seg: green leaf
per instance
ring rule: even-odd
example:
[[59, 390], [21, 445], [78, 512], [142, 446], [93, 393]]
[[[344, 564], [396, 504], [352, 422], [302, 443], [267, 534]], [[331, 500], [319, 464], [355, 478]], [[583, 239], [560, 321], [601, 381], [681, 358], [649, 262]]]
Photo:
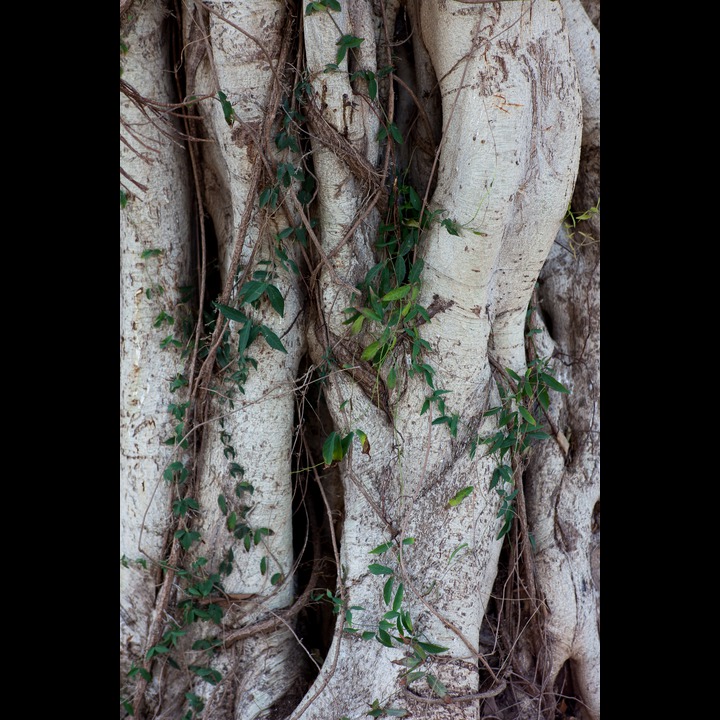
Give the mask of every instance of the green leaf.
[[396, 370], [395, 366], [393, 366], [388, 375], [387, 380], [387, 386], [389, 390], [394, 389], [397, 383], [397, 379]]
[[551, 436], [547, 433], [543, 431], [531, 431], [526, 434], [526, 438], [531, 439], [545, 440], [550, 438]]
[[305, 12], [306, 15], [311, 15], [326, 9], [340, 11], [340, 5], [338, 0], [320, 0], [322, 1], [309, 3]]
[[523, 387], [521, 388], [522, 392], [526, 397], [531, 398], [532, 398], [533, 394], [533, 388], [531, 384], [528, 380], [526, 380]]
[[273, 535], [274, 533], [272, 530], [264, 527], [261, 527], [256, 530], [254, 534], [254, 538], [253, 540], [255, 545], [259, 544], [262, 537], [267, 536]]
[[206, 565], [208, 561], [206, 557], [202, 556], [197, 559], [197, 560], [193, 562], [191, 567], [194, 571], [195, 570]]
[[496, 468], [506, 482], [511, 483], [513, 482], [512, 472], [512, 468], [509, 466], [504, 464]]
[[266, 282], [255, 280], [250, 280], [243, 284], [239, 294], [243, 301], [241, 302], [250, 304], [259, 299], [266, 291], [269, 286]]
[[227, 504], [224, 495], [220, 494], [218, 497], [218, 502], [219, 508], [220, 508], [223, 515], [226, 516], [227, 514]]
[[271, 581], [271, 585], [275, 586], [283, 580], [283, 576], [282, 573], [275, 573], [271, 578], [270, 583]]
[[391, 636], [384, 630], [379, 628], [376, 636], [379, 642], [385, 646], [391, 648], [393, 647]]
[[368, 94], [371, 101], [375, 100], [377, 96], [377, 90], [378, 88], [376, 79], [374, 73], [368, 71], [367, 75], [370, 77], [367, 77], [368, 89]]
[[241, 322], [245, 323], [248, 319], [243, 313], [236, 309], [228, 306], [213, 302], [213, 306], [218, 309], [221, 314], [230, 320], [237, 322]]
[[171, 652], [169, 648], [162, 645], [155, 645], [148, 650], [146, 655], [146, 659], [151, 659], [154, 655], [167, 653]]
[[335, 43], [339, 48], [336, 57], [336, 63], [339, 64], [344, 58], [348, 49], [358, 47], [364, 42], [364, 39], [351, 35], [344, 35]]
[[456, 222], [448, 218], [441, 222], [441, 226], [445, 227], [445, 228], [449, 234], [455, 236], [459, 236], [459, 228]]
[[458, 546], [452, 553], [448, 561], [448, 565], [450, 565], [455, 556], [460, 552], [463, 548], [468, 547], [468, 543], [465, 542]]
[[149, 682], [152, 680], [152, 675], [147, 669], [137, 666], [133, 663], [129, 672], [128, 673], [129, 678], [133, 677], [135, 674], [139, 674], [142, 678]]
[[211, 668], [193, 665], [189, 665], [189, 670], [193, 672], [210, 684], [215, 685], [222, 679], [222, 675], [218, 671]]
[[467, 486], [461, 490], [456, 493], [448, 502], [448, 506], [453, 507], [458, 505], [467, 497], [473, 492], [475, 486]]
[[561, 393], [569, 394], [570, 390], [565, 387], [565, 386], [550, 375], [546, 373], [540, 373], [539, 375], [540, 379], [544, 381], [547, 386], [551, 389]]
[[439, 654], [448, 650], [447, 647], [440, 646], [435, 644], [416, 641], [416, 644], [422, 648], [426, 653], [431, 654]]
[[412, 671], [405, 676], [407, 684], [409, 684], [417, 680], [422, 678], [426, 675], [426, 671]]
[[403, 144], [403, 138], [401, 133], [395, 123], [390, 123], [388, 127], [388, 131], [395, 141], [399, 144]]
[[508, 533], [512, 526], [512, 513], [506, 514], [505, 517], [505, 521], [503, 526], [497, 535], [496, 540], [500, 540]]
[[392, 592], [394, 579], [392, 575], [386, 582], [383, 589], [383, 595], [384, 601], [386, 605], [390, 605], [392, 598]]
[[265, 325], [260, 325], [260, 332], [263, 336], [270, 347], [283, 353], [287, 353], [286, 349], [276, 334]]
[[[359, 429], [356, 429], [355, 433], [361, 445], [363, 454], [370, 455], [370, 445], [369, 441], [365, 432]], [[351, 432], [350, 437], [353, 436]]]
[[514, 421], [517, 415], [517, 412], [507, 413], [504, 411], [500, 418], [498, 423], [498, 427], [503, 427], [509, 424]]
[[368, 570], [375, 575], [393, 575], [394, 571], [390, 568], [381, 564], [373, 563], [368, 566]]
[[254, 494], [254, 487], [252, 484], [245, 482], [241, 482], [236, 484], [235, 491], [238, 498], [242, 498], [243, 492], [249, 492], [250, 494]]
[[[343, 458], [347, 454], [351, 445], [353, 436], [353, 432], [349, 432], [341, 441], [342, 455]], [[360, 433], [364, 436], [364, 432], [363, 434], [362, 431], [357, 431]], [[366, 435], [364, 440], [367, 441]]]
[[227, 518], [226, 523], [228, 531], [233, 532], [237, 524], [237, 514], [233, 511]]
[[235, 114], [231, 104], [227, 99], [227, 95], [221, 91], [218, 91], [218, 97], [220, 100], [226, 123], [230, 126], [232, 126], [234, 117]]
[[193, 693], [188, 692], [185, 693], [185, 697], [188, 701], [190, 705], [194, 710], [199, 711], [203, 710], [205, 705], [204, 701], [200, 697]]
[[284, 298], [278, 289], [273, 285], [267, 285], [266, 292], [273, 308], [282, 318], [284, 315]]
[[505, 368], [505, 369], [507, 373], [516, 383], [520, 383], [521, 379], [519, 375], [509, 368]]
[[379, 555], [384, 553], [392, 547], [393, 543], [391, 541], [382, 544], [371, 550], [369, 553]]
[[404, 595], [404, 587], [403, 583], [399, 583], [397, 591], [392, 606], [394, 611], [398, 611], [401, 607]]
[[361, 360], [366, 361], [372, 360], [379, 351], [383, 344], [383, 343], [379, 341], [375, 341], [366, 348], [361, 355]]
[[517, 407], [520, 414], [529, 424], [534, 425], [537, 423], [529, 411], [521, 405]]
[[274, 187], [266, 187], [259, 195], [258, 203], [260, 208], [261, 208], [268, 204], [272, 198]]
[[383, 323], [383, 318], [372, 310], [367, 308], [359, 308], [357, 311], [367, 318], [378, 323]]
[[537, 399], [540, 404], [545, 411], [547, 411], [549, 407], [549, 396], [547, 391], [544, 387], [538, 393]]
[[528, 533], [528, 537], [531, 544], [531, 547], [533, 552], [537, 552], [536, 540], [535, 539], [532, 533]]
[[164, 479], [169, 482], [171, 482], [175, 479], [175, 475], [179, 473], [182, 474], [185, 469], [182, 463], [177, 461], [170, 464], [166, 469], [163, 474]]
[[184, 550], [188, 550], [195, 541], [199, 540], [201, 534], [195, 531], [190, 531], [178, 530], [174, 535], [179, 541]]
[[397, 300], [402, 298], [409, 293], [412, 288], [412, 285], [403, 285], [392, 290], [385, 294], [381, 299], [382, 302], [387, 302]]
[[265, 575], [267, 571], [267, 557], [265, 556], [260, 560], [260, 565], [261, 575]]
[[406, 263], [402, 257], [398, 257], [395, 266], [395, 271], [396, 279], [398, 283], [402, 283], [405, 277], [406, 271]]
[[426, 681], [433, 692], [437, 695], [442, 698], [447, 695], [447, 688], [432, 674], [428, 673], [426, 676]]
[[343, 456], [342, 440], [339, 434], [333, 430], [327, 438], [323, 446], [323, 457], [326, 467], [329, 467], [336, 460], [341, 460]]
[[408, 277], [408, 282], [412, 284], [418, 281], [422, 272], [424, 268], [424, 262], [423, 258], [416, 259], [411, 268]]

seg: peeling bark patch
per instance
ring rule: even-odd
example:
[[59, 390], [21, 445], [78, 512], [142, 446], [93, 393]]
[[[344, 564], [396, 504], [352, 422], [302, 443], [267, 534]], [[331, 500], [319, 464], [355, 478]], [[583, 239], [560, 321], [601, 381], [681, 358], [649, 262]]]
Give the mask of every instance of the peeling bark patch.
[[454, 300], [449, 300], [441, 297], [437, 294], [434, 294], [432, 302], [428, 308], [428, 314], [432, 317], [438, 313], [446, 311], [455, 304]]
[[261, 129], [262, 125], [262, 121], [253, 121], [234, 126], [231, 134], [231, 138], [235, 145], [240, 148], [247, 147], [248, 158], [251, 162], [255, 162], [257, 158], [256, 141], [260, 136]]

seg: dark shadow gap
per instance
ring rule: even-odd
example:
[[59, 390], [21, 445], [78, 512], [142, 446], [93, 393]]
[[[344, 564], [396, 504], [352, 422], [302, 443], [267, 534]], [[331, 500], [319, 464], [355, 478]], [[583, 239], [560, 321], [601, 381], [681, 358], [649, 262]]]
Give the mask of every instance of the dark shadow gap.
[[554, 710], [554, 720], [584, 720], [588, 717], [583, 709], [583, 704], [579, 699], [574, 687], [573, 676], [573, 664], [571, 660], [567, 660], [558, 673], [555, 683], [553, 704], [554, 702], [554, 708], [548, 708], [548, 717], [553, 717], [550, 713]]
[[[337, 596], [338, 576], [332, 538], [331, 525], [339, 548], [344, 505], [342, 485], [337, 466], [325, 469], [322, 460], [322, 444], [334, 428], [324, 395], [321, 377], [306, 355], [301, 361], [298, 373], [302, 386], [298, 391], [295, 415], [295, 446], [293, 454], [293, 531], [295, 555], [299, 563], [296, 578], [297, 593], [301, 594], [307, 588], [315, 565], [318, 573], [310, 593], [310, 601], [298, 614], [296, 633], [318, 666], [322, 667], [333, 638], [337, 616], [333, 612], [333, 605], [326, 595], [327, 590]], [[318, 670], [315, 664], [309, 662], [306, 680], [308, 688], [317, 676]], [[319, 486], [318, 482], [322, 483], [324, 498]]]
[[394, 121], [402, 136], [403, 143], [397, 146], [396, 170], [399, 175], [407, 174], [407, 180], [423, 197], [429, 184], [428, 198], [432, 196], [437, 183], [437, 172], [432, 169], [442, 132], [442, 105], [439, 87], [430, 58], [422, 41], [416, 18], [412, 17], [403, 5], [397, 12], [394, 23], [392, 45], [394, 73]]

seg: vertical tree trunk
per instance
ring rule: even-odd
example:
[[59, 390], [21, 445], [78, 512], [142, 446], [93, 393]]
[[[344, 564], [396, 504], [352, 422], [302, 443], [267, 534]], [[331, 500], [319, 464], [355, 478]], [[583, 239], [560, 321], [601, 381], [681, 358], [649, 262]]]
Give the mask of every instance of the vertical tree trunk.
[[[555, 705], [531, 690], [539, 676], [548, 699], [553, 690], [581, 696], [589, 720], [599, 719], [598, 276], [599, 225], [591, 221], [587, 236], [558, 233], [571, 198], [576, 213], [596, 204], [599, 155], [598, 70], [599, 37], [578, 0], [509, 2], [328, 1], [308, 3], [185, 0], [171, 5], [180, 32], [179, 57], [171, 54], [164, 2], [138, 3], [123, 16], [121, 38], [131, 49], [122, 63], [121, 164], [130, 198], [121, 215], [121, 677], [138, 717], [227, 720], [326, 720], [403, 709], [427, 720], [479, 720], [512, 704], [515, 719], [554, 715]], [[293, 416], [299, 364], [307, 350], [319, 374], [337, 440], [316, 470], [326, 493], [332, 475], [341, 477], [344, 505], [337, 585], [327, 589], [338, 611], [334, 639], [318, 676], [303, 697], [308, 649], [293, 623], [300, 607], [293, 542]], [[501, 403], [496, 380], [509, 369], [522, 375], [529, 360], [554, 353], [558, 378], [574, 393], [548, 410], [555, 440], [512, 462], [520, 522], [512, 543], [503, 545], [503, 497], [493, 485], [498, 457], [472, 451], [503, 425], [485, 411]], [[493, 595], [502, 597], [512, 622], [540, 618], [542, 624], [514, 636], [508, 662], [490, 669], [479, 633]], [[188, 337], [177, 331], [196, 272], [196, 327]], [[545, 333], [526, 338], [528, 304], [535, 288]], [[524, 571], [515, 586], [497, 568], [505, 546]], [[394, 257], [377, 242], [391, 235], [414, 239], [412, 248]], [[382, 293], [368, 272], [391, 273]], [[192, 139], [183, 145], [175, 109]], [[399, 79], [382, 80], [392, 64]], [[532, 688], [515, 692], [514, 677]], [[582, 145], [583, 172], [575, 186]]]
[[[228, 600], [222, 630], [225, 635], [263, 620], [291, 605], [295, 596], [292, 521], [291, 447], [293, 439], [294, 384], [304, 347], [303, 300], [296, 277], [277, 262], [275, 234], [296, 223], [281, 210], [258, 209], [258, 189], [274, 180], [268, 160], [278, 162], [283, 158], [268, 156], [273, 126], [283, 90], [280, 83], [290, 48], [285, 3], [273, 0], [250, 3], [242, 2], [207, 3], [210, 13], [197, 4], [185, 17], [188, 95], [226, 97], [233, 114], [228, 123], [228, 106], [216, 100], [198, 105], [206, 140], [201, 147], [203, 200], [209, 212], [217, 240], [221, 292], [218, 303], [240, 310], [249, 319], [237, 322], [218, 315], [226, 337], [220, 342], [228, 365], [200, 379], [207, 384], [206, 422], [198, 472], [198, 499], [203, 511], [197, 528], [203, 539], [194, 556], [207, 559], [206, 573], [223, 573], [222, 584]], [[199, 679], [192, 691], [206, 702], [204, 712], [246, 720], [262, 716], [293, 687], [302, 668], [301, 653], [289, 627], [279, 622], [273, 630], [246, 636], [211, 655], [212, 667], [224, 677], [215, 687]], [[256, 307], [242, 301], [247, 282], [257, 282], [258, 267], [283, 299], [282, 317], [264, 296]], [[285, 347], [281, 353], [260, 336], [239, 354], [238, 343], [247, 324], [270, 329]], [[194, 653], [198, 663], [204, 662], [202, 652]], [[199, 633], [206, 635], [218, 633], [203, 628]], [[224, 336], [216, 326], [214, 340]], [[223, 563], [231, 563], [229, 572], [222, 571]]]
[[[556, 359], [557, 377], [573, 392], [552, 402], [550, 419], [558, 441], [539, 445], [534, 451], [526, 473], [528, 526], [536, 541], [535, 570], [542, 607], [543, 627], [538, 635], [530, 633], [518, 644], [527, 661], [524, 669], [530, 673], [534, 658], [548, 698], [565, 695], [580, 699], [585, 717], [596, 720], [600, 717], [599, 562], [600, 497], [599, 456], [600, 392], [599, 373], [600, 315], [599, 304], [600, 228], [597, 214], [573, 228], [561, 230], [541, 274], [538, 294], [540, 319], [547, 318], [546, 334], [553, 338], [547, 347]], [[583, 138], [580, 170], [572, 205], [577, 216], [599, 203], [599, 34], [577, 0], [561, 0], [570, 28], [571, 46], [578, 65], [583, 105]], [[553, 703], [545, 702], [547, 717], [553, 717]]]
[[[445, 402], [462, 415], [456, 441], [442, 427], [432, 426], [433, 412], [421, 416], [420, 409], [431, 390], [419, 376], [408, 377], [409, 358], [396, 352], [368, 386], [339, 371], [328, 377], [328, 404], [342, 434], [362, 428], [374, 448], [395, 448], [394, 452], [362, 454], [357, 446], [341, 465], [346, 507], [342, 547], [346, 606], [358, 606], [360, 628], [374, 627], [384, 610], [381, 579], [367, 570], [374, 556], [362, 553], [386, 541], [399, 548], [402, 540], [414, 536], [420, 541], [388, 563], [406, 589], [404, 598], [423, 638], [449, 649], [441, 661], [427, 663], [455, 697], [472, 697], [478, 690], [478, 630], [495, 576], [500, 546], [496, 539], [498, 498], [488, 489], [493, 467], [490, 460], [470, 460], [468, 449], [473, 438], [492, 429], [481, 417], [493, 392], [486, 350], [490, 342], [500, 361], [520, 370], [524, 369], [524, 322], [528, 298], [566, 209], [572, 191], [580, 144], [580, 99], [561, 8], [552, 3], [534, 3], [532, 13], [518, 3], [470, 8], [422, 3], [413, 13], [440, 82], [444, 125], [437, 188], [429, 206], [450, 212], [458, 235], [437, 223], [427, 232], [422, 247], [425, 266], [419, 302], [438, 312], [421, 333], [431, 348], [425, 359], [435, 368], [435, 388], [449, 390]], [[322, 673], [293, 718], [324, 718], [330, 712], [359, 713], [377, 698], [383, 708], [399, 701], [424, 718], [478, 718], [478, 702], [437, 703], [437, 696], [403, 692], [399, 682], [406, 647], [378, 649], [358, 639], [337, 636]], [[323, 253], [337, 257], [333, 270], [324, 269], [322, 314], [311, 346], [317, 363], [327, 348], [362, 369], [361, 347], [342, 337], [343, 310], [351, 303], [352, 287], [374, 261], [366, 258], [362, 233], [355, 234], [353, 252], [337, 245], [358, 211], [358, 204], [340, 205], [335, 199], [339, 188], [354, 183], [351, 164], [331, 157], [315, 164], [320, 188]], [[329, 37], [353, 34], [349, 18], [335, 14], [338, 30], [324, 16], [306, 18], [305, 31], [310, 69], [325, 111], [312, 127], [318, 137], [323, 120], [342, 132], [343, 105], [349, 93], [335, 73], [327, 80], [320, 70], [334, 59]], [[456, 492], [471, 484], [477, 492], [456, 508], [446, 504]], [[403, 377], [394, 392], [385, 389], [393, 361]], [[473, 550], [448, 570], [448, 559], [466, 542]], [[361, 154], [363, 134], [348, 127], [347, 135]], [[324, 25], [328, 37], [319, 43], [313, 33]], [[314, 157], [324, 158], [327, 152], [317, 143]], [[372, 336], [359, 335], [366, 345]]]
[[[180, 352], [172, 343], [162, 350], [161, 344], [184, 319], [179, 288], [190, 283], [191, 211], [190, 177], [186, 151], [178, 138], [178, 126], [168, 106], [177, 99], [172, 74], [168, 72], [168, 33], [164, 3], [152, 3], [123, 23], [123, 35], [128, 51], [122, 63], [122, 79], [143, 97], [122, 95], [120, 162], [126, 174], [124, 181], [129, 200], [120, 217], [120, 414], [120, 546], [124, 562], [120, 572], [121, 598], [121, 673], [124, 681], [132, 663], [140, 664], [147, 649], [145, 642], [154, 627], [165, 622], [153, 612], [161, 579], [156, 563], [165, 558], [170, 543], [169, 521], [176, 496], [163, 475], [171, 463], [185, 461], [183, 451], [164, 444], [175, 435], [178, 422], [167, 410], [171, 403], [181, 404], [187, 397], [182, 389], [172, 393], [171, 384], [184, 367]], [[148, 106], [148, 97], [157, 103]]]

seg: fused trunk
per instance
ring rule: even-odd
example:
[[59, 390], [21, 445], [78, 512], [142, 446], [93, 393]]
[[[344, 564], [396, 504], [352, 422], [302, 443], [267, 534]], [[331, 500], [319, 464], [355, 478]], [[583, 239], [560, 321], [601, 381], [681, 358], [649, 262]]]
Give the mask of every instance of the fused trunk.
[[[391, 543], [385, 561], [404, 588], [403, 608], [410, 608], [415, 637], [448, 649], [447, 654], [424, 664], [458, 701], [448, 708], [430, 690], [403, 689], [401, 679], [413, 646], [377, 649], [356, 637], [337, 635], [322, 673], [293, 718], [324, 718], [331, 709], [357, 714], [374, 698], [384, 707], [401, 703], [426, 718], [478, 718], [479, 676], [478, 631], [498, 567], [498, 496], [489, 490], [493, 461], [469, 458], [470, 442], [494, 429], [481, 415], [496, 398], [487, 354], [488, 344], [501, 365], [523, 372], [525, 317], [529, 297], [571, 197], [580, 144], [580, 99], [562, 15], [557, 5], [541, 3], [529, 13], [511, 4], [451, 10], [431, 3], [411, 7], [411, 18], [439, 78], [443, 123], [437, 170], [437, 186], [428, 206], [453, 222], [443, 227], [438, 221], [425, 232], [418, 249], [425, 263], [417, 302], [433, 312], [432, 322], [422, 325], [422, 339], [429, 344], [421, 359], [433, 369], [431, 386], [410, 346], [400, 342], [375, 366], [364, 360], [363, 349], [375, 342], [391, 343], [382, 325], [367, 323], [355, 339], [343, 327], [346, 309], [358, 300], [353, 289], [378, 259], [370, 253], [377, 236], [367, 231], [351, 162], [329, 152], [320, 141], [314, 146], [321, 218], [320, 243], [330, 264], [321, 271], [322, 301], [310, 345], [318, 365], [329, 349], [340, 359], [326, 381], [328, 402], [341, 435], [360, 430], [369, 438], [369, 453], [356, 444], [341, 465], [345, 502], [342, 554], [345, 606], [365, 608], [353, 613], [358, 629], [377, 627], [387, 610], [382, 591], [385, 579], [368, 570], [374, 546]], [[322, 14], [305, 19], [308, 63], [318, 102], [310, 129], [322, 138], [324, 123], [349, 140], [348, 155], [368, 156], [370, 134], [363, 122], [375, 116], [357, 111], [353, 128], [344, 109], [351, 91], [345, 77], [323, 76], [320, 70], [333, 61], [333, 46], [314, 38], [337, 31]], [[357, 35], [358, 17], [333, 15], [343, 35]], [[445, 403], [422, 414], [423, 402], [439, 390]], [[470, 498], [456, 507], [447, 502], [466, 486], [475, 488]], [[456, 420], [455, 432], [432, 422], [442, 415]], [[449, 559], [464, 546], [469, 550], [447, 570]], [[343, 243], [348, 227], [356, 228], [351, 247]], [[342, 206], [334, 200], [340, 187], [348, 190]], [[403, 551], [403, 541], [412, 537], [416, 541]], [[390, 372], [400, 378], [391, 390]]]
[[[166, 72], [169, 29], [161, 4], [152, 5], [126, 24], [124, 35], [128, 50], [121, 77], [137, 91], [122, 96], [120, 154], [127, 205], [120, 215], [120, 537], [121, 555], [120, 590], [121, 682], [125, 683], [132, 664], [141, 664], [147, 637], [165, 622], [154, 610], [162, 579], [158, 563], [167, 556], [171, 543], [167, 519], [176, 498], [162, 475], [172, 474], [171, 464], [184, 460], [182, 449], [169, 447], [164, 441], [182, 431], [182, 424], [166, 410], [171, 403], [181, 404], [186, 398], [182, 389], [172, 393], [171, 384], [183, 367], [180, 352], [170, 341], [175, 326], [184, 322], [180, 288], [189, 282], [192, 203], [189, 168], [185, 150], [177, 140], [179, 127], [167, 110], [176, 97], [172, 76]], [[147, 105], [148, 97], [156, 104]]]
[[[509, 706], [551, 713], [550, 703], [534, 697], [532, 672], [540, 673], [547, 697], [571, 686], [597, 720], [596, 563], [599, 523], [596, 432], [597, 374], [597, 247], [558, 233], [570, 203], [596, 203], [593, 161], [599, 127], [591, 48], [595, 40], [579, 0], [510, 2], [286, 2], [280, 0], [148, 3], [130, 0], [121, 10], [121, 38], [129, 50], [122, 62], [121, 159], [129, 201], [121, 214], [121, 680], [125, 705], [139, 718], [316, 720], [407, 712], [427, 720], [475, 720]], [[485, 453], [486, 441], [519, 423], [518, 401], [507, 401], [508, 387], [552, 355], [557, 377], [575, 393], [547, 410], [555, 440], [525, 455]], [[334, 633], [328, 646], [306, 637], [322, 603], [333, 607]], [[512, 638], [501, 616], [517, 600], [510, 622], [536, 614], [545, 625]], [[533, 322], [544, 331], [528, 343], [528, 304], [541, 306]], [[321, 433], [307, 428], [306, 414], [327, 415]], [[582, 147], [589, 170], [574, 188]], [[316, 532], [324, 521], [328, 546], [320, 550]], [[498, 569], [508, 552], [520, 570]], [[324, 507], [304, 506], [315, 492]], [[317, 398], [317, 408], [300, 403], [302, 396]]]

